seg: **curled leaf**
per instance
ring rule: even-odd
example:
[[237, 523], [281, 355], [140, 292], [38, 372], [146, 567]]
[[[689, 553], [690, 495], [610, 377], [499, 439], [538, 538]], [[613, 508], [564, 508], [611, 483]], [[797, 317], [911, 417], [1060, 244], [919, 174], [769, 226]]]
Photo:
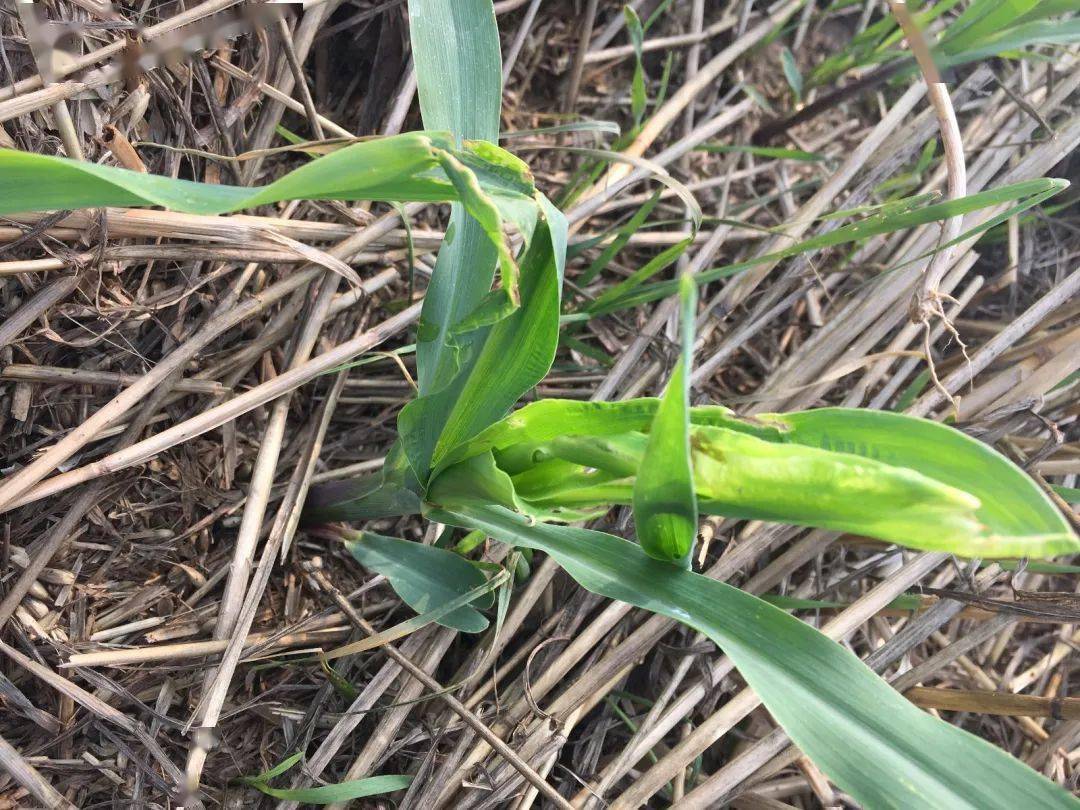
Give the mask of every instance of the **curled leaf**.
[[657, 559], [688, 564], [697, 528], [697, 508], [690, 449], [689, 385], [690, 367], [692, 361], [697, 297], [695, 284], [690, 276], [684, 274], [680, 280], [680, 316], [682, 345], [679, 359], [652, 423], [647, 446], [636, 479], [633, 492], [633, 510], [638, 539], [646, 553]]

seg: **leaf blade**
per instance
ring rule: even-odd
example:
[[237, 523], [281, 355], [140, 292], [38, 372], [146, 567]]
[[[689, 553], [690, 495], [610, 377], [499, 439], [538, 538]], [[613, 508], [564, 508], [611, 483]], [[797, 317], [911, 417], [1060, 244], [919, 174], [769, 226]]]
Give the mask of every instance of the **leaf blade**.
[[408, 775], [382, 775], [377, 776], [308, 788], [274, 788], [263, 782], [252, 782], [251, 786], [268, 796], [281, 800], [320, 805], [330, 804], [394, 792], [405, 789], [411, 784], [413, 777]]
[[921, 712], [872, 673], [858, 658], [797, 619], [740, 590], [680, 568], [650, 559], [638, 546], [610, 535], [570, 527], [534, 524], [504, 508], [462, 503], [433, 517], [487, 532], [503, 541], [547, 552], [588, 590], [665, 615], [699, 629], [721, 646], [797, 745], [839, 785], [868, 807], [939, 806], [971, 808], [1028, 806], [1077, 808], [1076, 800], [1024, 764], [986, 742]]
[[689, 381], [693, 350], [697, 297], [695, 284], [689, 274], [683, 274], [680, 280], [680, 322], [682, 345], [679, 359], [652, 422], [649, 438], [633, 489], [633, 513], [639, 542], [646, 553], [656, 559], [689, 565], [694, 539], [696, 535], [698, 510], [691, 459], [689, 400]]
[[[351, 540], [346, 542], [346, 549], [365, 567], [385, 576], [401, 599], [419, 614], [424, 614], [486, 583], [486, 578], [480, 570], [463, 558], [447, 550], [366, 532], [360, 532]], [[488, 620], [473, 607], [466, 605], [438, 619], [438, 624], [471, 633], [481, 632], [488, 627]]]
[[785, 440], [810, 446], [837, 449], [913, 469], [929, 477], [971, 493], [981, 501], [975, 515], [987, 529], [962, 546], [948, 549], [967, 556], [1006, 557], [1041, 557], [1080, 551], [1080, 542], [1051, 500], [1030, 477], [991, 447], [947, 426], [928, 420], [889, 412], [858, 409], [826, 408], [768, 417], [789, 429]]

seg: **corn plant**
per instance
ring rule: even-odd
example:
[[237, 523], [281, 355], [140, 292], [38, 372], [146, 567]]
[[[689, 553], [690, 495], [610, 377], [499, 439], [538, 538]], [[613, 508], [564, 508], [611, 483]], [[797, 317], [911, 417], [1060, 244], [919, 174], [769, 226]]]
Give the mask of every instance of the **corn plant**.
[[[549, 555], [587, 590], [677, 619], [718, 643], [796, 744], [836, 783], [867, 807], [1073, 807], [1072, 797], [1000, 749], [920, 711], [882, 681], [851, 652], [776, 606], [690, 569], [700, 514], [775, 521], [865, 535], [912, 548], [976, 557], [1045, 557], [1080, 550], [1080, 540], [1041, 489], [1005, 456], [942, 424], [892, 413], [832, 408], [745, 418], [720, 405], [691, 407], [689, 391], [697, 285], [718, 275], [644, 284], [620, 291], [613, 308], [678, 294], [680, 301], [682, 350], [662, 397], [610, 402], [540, 400], [515, 410], [520, 398], [546, 376], [557, 351], [567, 229], [565, 218], [536, 188], [526, 165], [497, 145], [501, 87], [498, 34], [490, 0], [410, 0], [411, 33], [424, 125], [430, 130], [353, 144], [317, 159], [261, 188], [213, 186], [13, 151], [0, 151], [0, 212], [110, 205], [159, 205], [193, 213], [221, 213], [287, 199], [313, 199], [450, 202], [450, 225], [426, 293], [416, 340], [418, 395], [399, 413], [399, 435], [379, 475], [314, 489], [304, 513], [308, 524], [414, 515]], [[500, 579], [452, 551], [361, 532], [345, 532], [349, 548], [365, 566], [382, 572], [422, 618], [474, 633], [487, 627], [481, 610]], [[945, 203], [871, 212], [858, 222], [784, 250], [784, 257], [1016, 199], [1008, 215], [1041, 201], [1067, 184], [1046, 179]], [[636, 541], [575, 526], [620, 505], [633, 508]]]

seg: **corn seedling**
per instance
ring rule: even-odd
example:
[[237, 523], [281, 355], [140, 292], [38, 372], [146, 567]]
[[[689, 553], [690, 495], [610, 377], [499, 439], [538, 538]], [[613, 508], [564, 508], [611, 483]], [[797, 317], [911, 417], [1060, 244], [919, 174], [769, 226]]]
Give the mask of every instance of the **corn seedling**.
[[[411, 32], [425, 132], [362, 141], [321, 156], [263, 188], [245, 188], [195, 183], [7, 150], [0, 152], [0, 212], [115, 205], [158, 205], [184, 212], [221, 213], [289, 199], [451, 202], [450, 226], [425, 297], [416, 341], [418, 396], [399, 413], [398, 438], [377, 476], [315, 488], [304, 515], [309, 524], [413, 515], [550, 556], [587, 590], [682, 621], [716, 641], [797, 745], [838, 785], [866, 807], [1075, 807], [1073, 797], [999, 749], [921, 711], [892, 689], [845, 648], [773, 604], [690, 570], [699, 514], [772, 521], [864, 535], [911, 548], [975, 557], [1048, 557], [1080, 550], [1080, 540], [1044, 492], [1024, 472], [986, 445], [942, 424], [892, 413], [834, 408], [744, 418], [720, 405], [691, 407], [689, 387], [698, 285], [752, 266], [1009, 202], [1010, 210], [981, 227], [985, 230], [1045, 200], [1068, 184], [1040, 179], [944, 202], [900, 201], [885, 209], [842, 213], [858, 221], [765, 257], [671, 281], [652, 281], [677, 252], [582, 311], [583, 318], [678, 294], [681, 307], [681, 352], [662, 397], [609, 402], [542, 400], [514, 409], [550, 370], [558, 346], [567, 227], [563, 214], [536, 190], [527, 165], [497, 145], [501, 80], [498, 34], [490, 0], [410, 0]], [[493, 590], [506, 583], [454, 551], [361, 532], [346, 534], [349, 549], [363, 565], [385, 574], [402, 599], [421, 616], [401, 632], [432, 620], [467, 633], [485, 629]], [[886, 59], [897, 32], [886, 22], [845, 55], [807, 77], [807, 88], [858, 60]], [[988, 53], [981, 31], [991, 24], [963, 15], [942, 46], [950, 62]], [[602, 515], [616, 505], [633, 508], [637, 542], [572, 525]], [[1046, 22], [1030, 3], [1029, 15], [992, 38], [993, 49], [1013, 48]], [[284, 798], [307, 799], [266, 786], [276, 771], [252, 779], [261, 791]], [[634, 118], [645, 114], [643, 90], [635, 87]]]

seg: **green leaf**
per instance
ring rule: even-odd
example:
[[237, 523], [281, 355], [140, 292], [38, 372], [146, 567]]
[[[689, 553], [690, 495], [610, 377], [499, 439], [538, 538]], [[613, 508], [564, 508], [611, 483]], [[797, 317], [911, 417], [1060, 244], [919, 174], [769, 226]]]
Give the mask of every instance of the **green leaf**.
[[329, 482], [312, 486], [303, 507], [302, 520], [305, 525], [337, 521], [371, 520], [419, 513], [421, 509], [420, 497], [421, 487], [406, 458], [400, 440], [388, 452], [383, 468], [376, 474], [356, 479]]
[[[938, 42], [930, 47], [935, 61], [941, 68], [969, 63], [1002, 53], [1022, 59], [1025, 55], [1024, 49], [1034, 46], [1071, 43], [1080, 38], [1080, 29], [1075, 18], [1048, 20], [1075, 10], [1075, 0], [976, 0], [968, 5], [961, 15], [951, 22]], [[886, 16], [854, 37], [844, 50], [829, 57], [812, 71], [807, 84], [811, 86], [828, 85], [850, 68], [884, 62], [902, 55], [894, 47], [903, 36], [891, 14]], [[958, 0], [944, 0], [913, 16], [916, 22], [924, 31], [935, 20], [943, 17], [958, 4]], [[903, 57], [894, 78], [905, 78], [918, 72], [913, 59]]]
[[497, 24], [491, 0], [408, 0], [411, 43], [417, 77], [420, 106], [425, 126], [452, 132], [456, 138], [495, 142], [498, 138], [502, 88], [501, 63]]
[[[552, 458], [540, 461], [514, 475], [511, 480], [520, 500], [518, 511], [543, 521], [572, 522], [600, 517], [610, 508], [611, 499], [602, 497], [590, 497], [583, 504], [577, 502], [582, 492], [593, 494], [603, 491], [606, 486], [612, 485], [618, 488], [620, 494], [625, 498], [633, 478], [621, 476], [606, 469], [589, 468], [562, 458]], [[602, 439], [595, 439], [597, 446], [602, 448], [606, 441]], [[499, 468], [508, 471], [504, 466]]]
[[1080, 503], [1080, 489], [1071, 487], [1051, 485], [1055, 492], [1067, 502], [1071, 504], [1075, 504]]
[[618, 122], [601, 120], [590, 120], [586, 119], [548, 126], [534, 128], [516, 129], [512, 131], [502, 131], [499, 136], [501, 141], [510, 140], [538, 135], [551, 135], [568, 133], [585, 132], [594, 134], [599, 142], [604, 140], [603, 135], [612, 135], [617, 137], [622, 133]]
[[[5, 149], [0, 151], [0, 213], [69, 208], [159, 205], [172, 210], [198, 214], [219, 214], [290, 199], [311, 199], [445, 202], [460, 199], [451, 181], [438, 169], [440, 148], [480, 168], [486, 161], [471, 157], [468, 149], [455, 151], [445, 132], [415, 132], [359, 142], [307, 163], [264, 187], [243, 187], [187, 181], [86, 162]], [[529, 197], [521, 191], [514, 192], [495, 180], [503, 167], [492, 165], [488, 180], [492, 190], [505, 199]]]
[[[771, 605], [786, 611], [815, 610], [826, 610], [846, 607], [849, 603], [825, 600], [809, 599], [802, 599], [783, 595], [771, 594], [762, 594], [759, 598]], [[893, 608], [899, 600], [904, 600], [903, 596], [888, 605]]]
[[741, 590], [649, 557], [636, 544], [596, 531], [537, 523], [504, 508], [463, 501], [432, 514], [430, 518], [485, 532], [507, 543], [547, 552], [587, 590], [673, 618], [707, 635], [729, 655], [748, 683], [796, 744], [838, 785], [865, 807], [942, 807], [981, 810], [992, 807], [1077, 808], [1077, 800], [1018, 760], [990, 744], [919, 710], [877, 677], [855, 655], [792, 616]]
[[[746, 433], [716, 427], [694, 426], [690, 432], [693, 478], [700, 512], [736, 518], [768, 520], [863, 534], [914, 547], [927, 548], [960, 547], [981, 531], [974, 514], [980, 503], [975, 497], [916, 471], [849, 454], [779, 441], [767, 441]], [[542, 471], [516, 469], [513, 481], [528, 493], [529, 504], [537, 507], [536, 518], [557, 508], [591, 509], [632, 502], [635, 489], [634, 470], [643, 476], [650, 468], [644, 460], [647, 436], [636, 432], [602, 439], [563, 437], [544, 446], [540, 457], [549, 456], [578, 465], [578, 469], [562, 471], [549, 492], [540, 489]], [[602, 471], [604, 475], [588, 474], [587, 468]]]
[[992, 38], [1039, 5], [1039, 0], [974, 0], [965, 10], [948, 28], [937, 46], [942, 49], [957, 52], [979, 45], [982, 40]]
[[[1026, 474], [994, 450], [952, 428], [931, 421], [885, 412], [831, 408], [745, 420], [720, 407], [710, 406], [689, 409], [695, 488], [702, 512], [807, 525], [865, 534], [907, 546], [981, 557], [1043, 557], [1078, 551], [1080, 543], [1052, 502]], [[567, 516], [572, 510], [590, 512], [616, 504], [632, 503], [633, 472], [641, 468], [649, 429], [658, 411], [658, 399], [642, 399], [611, 403], [544, 400], [526, 406], [449, 452], [440, 469], [494, 450], [500, 467], [512, 474], [527, 500], [526, 510], [539, 517]], [[325, 520], [349, 517], [350, 505], [343, 503], [317, 514]]]
[[[447, 454], [441, 465], [443, 469], [452, 464], [490, 450], [499, 451], [518, 445], [540, 445], [562, 436], [610, 436], [648, 429], [656, 413], [660, 400], [656, 398], [637, 398], [615, 402], [591, 402], [576, 400], [544, 399], [526, 405], [488, 428], [470, 440], [459, 445]], [[761, 436], [780, 437], [781, 429], [774, 424], [738, 416], [728, 408], [716, 404], [692, 408], [690, 412], [692, 424], [721, 426]]]
[[[531, 218], [511, 217], [529, 238], [519, 262], [520, 281], [509, 253], [502, 253], [503, 293], [490, 294], [495, 256], [483, 231], [493, 232], [498, 225], [492, 212], [474, 205], [471, 213], [484, 221], [484, 226], [458, 209], [451, 213], [456, 238], [440, 250], [431, 284], [426, 293], [418, 336], [417, 359], [420, 397], [401, 412], [398, 425], [411, 466], [421, 483], [427, 483], [432, 463], [439, 455], [502, 417], [520, 396], [542, 378], [550, 366], [557, 343], [559, 300], [566, 245], [566, 219], [540, 194], [530, 202], [541, 214], [518, 205]], [[450, 129], [455, 136], [494, 142], [497, 138], [501, 92], [500, 45], [491, 0], [409, 0], [412, 40], [424, 121], [430, 126]], [[484, 159], [487, 149], [503, 157], [513, 178], [518, 163], [496, 147], [476, 144], [471, 150]], [[503, 205], [499, 213], [507, 214], [511, 207]]]
[[520, 259], [522, 307], [487, 330], [473, 344], [474, 353], [452, 384], [438, 393], [412, 401], [400, 413], [398, 424], [413, 469], [423, 482], [433, 466], [437, 466], [448, 451], [472, 437], [505, 415], [518, 399], [545, 376], [553, 361], [558, 340], [558, 317], [566, 239], [566, 220], [558, 210], [541, 200], [545, 213], [524, 256]]
[[[694, 480], [700, 512], [792, 523], [866, 534], [910, 547], [986, 557], [1043, 557], [1080, 550], [1077, 538], [1045, 494], [1025, 473], [992, 449], [954, 429], [931, 421], [885, 412], [833, 408], [742, 420], [722, 407], [690, 408]], [[501, 468], [513, 476], [535, 517], [553, 516], [558, 509], [587, 511], [632, 502], [633, 472], [651, 468], [642, 462], [658, 400], [640, 399], [611, 404], [544, 400], [526, 406], [451, 452], [443, 466], [492, 450]]]
[[671, 6], [672, 0], [662, 0], [648, 17], [643, 27], [644, 32], [647, 32], [668, 9]]
[[466, 534], [454, 547], [454, 552], [460, 555], [466, 555], [470, 553], [486, 541], [486, 535], [481, 532], [473, 531]]
[[936, 191], [890, 200], [876, 204], [870, 204], [824, 213], [819, 217], [819, 221], [831, 221], [856, 216], [874, 215], [880, 217], [890, 217], [915, 210], [920, 206], [934, 201], [939, 195]]
[[441, 166], [459, 194], [460, 199], [466, 202], [466, 207], [496, 248], [502, 279], [503, 288], [514, 307], [520, 304], [519, 291], [519, 270], [503, 234], [503, 220], [498, 208], [482, 188], [475, 174], [466, 166], [446, 151], [439, 150], [438, 155]]
[[1075, 0], [1041, 0], [1036, 7], [1015, 21], [1017, 23], [1024, 23], [1038, 19], [1044, 19], [1048, 17], [1066, 14], [1068, 12], [1075, 11]]
[[783, 72], [788, 83], [792, 90], [796, 103], [801, 102], [803, 89], [803, 79], [792, 53], [787, 47], [783, 47], [781, 53], [781, 60]]
[[640, 19], [631, 5], [625, 5], [623, 11], [627, 30], [635, 55], [635, 64], [631, 87], [631, 112], [635, 127], [640, 126], [646, 108], [646, 91], [642, 58], [642, 53], [644, 30]]
[[408, 775], [383, 775], [316, 787], [293, 789], [273, 788], [263, 782], [251, 782], [251, 786], [268, 796], [285, 801], [321, 805], [330, 804], [399, 791], [405, 789], [411, 784], [413, 777]]
[[919, 177], [931, 167], [937, 148], [937, 141], [934, 137], [927, 141], [920, 154], [918, 161], [913, 169], [913, 173]]
[[323, 671], [334, 688], [344, 699], [350, 703], [355, 700], [360, 693], [352, 683], [334, 668], [330, 661], [323, 656], [320, 656], [320, 664]]
[[703, 511], [724, 516], [768, 520], [863, 534], [918, 548], [958, 550], [981, 529], [974, 516], [980, 501], [962, 490], [903, 466], [894, 466], [857, 455], [790, 442], [775, 443], [720, 428], [700, 428], [692, 430], [694, 471], [698, 497]]
[[[470, 562], [448, 550], [361, 531], [345, 544], [352, 555], [365, 567], [385, 576], [398, 596], [418, 614], [424, 614], [487, 583], [484, 573]], [[488, 620], [472, 606], [465, 605], [440, 618], [437, 623], [468, 633], [482, 632], [488, 625]], [[489, 600], [480, 607], [490, 606]]]
[[1008, 52], [1019, 51], [1030, 46], [1041, 45], [1067, 45], [1080, 41], [1080, 18], [1060, 20], [1035, 20], [1001, 31], [995, 36], [981, 41], [973, 47], [957, 52], [946, 49], [946, 53], [937, 59], [941, 66], [951, 66], [965, 64]]
[[492, 564], [487, 564], [500, 570], [497, 574], [483, 584], [450, 600], [369, 636], [330, 651], [321, 656], [326, 660], [333, 660], [347, 656], [351, 656], [383, 646], [394, 641], [412, 634], [433, 623], [439, 623], [462, 608], [483, 599], [490, 603], [492, 592], [503, 586], [511, 577], [510, 572]]
[[694, 241], [694, 237], [690, 236], [665, 249], [635, 271], [628, 277], [608, 287], [594, 300], [585, 307], [585, 311], [591, 316], [601, 315], [619, 306], [619, 301], [634, 290], [678, 260]]
[[645, 552], [656, 559], [672, 562], [678, 561], [688, 566], [696, 533], [698, 512], [690, 454], [689, 381], [693, 352], [697, 297], [696, 287], [691, 276], [685, 273], [680, 279], [680, 323], [682, 343], [679, 359], [653, 420], [645, 453], [636, 478], [633, 493], [633, 511], [638, 540]]
[[1040, 193], [1024, 199], [1005, 210], [988, 218], [980, 224], [967, 230], [952, 240], [930, 250], [913, 259], [899, 265], [898, 267], [906, 266], [931, 255], [936, 251], [959, 244], [974, 236], [990, 230], [1011, 218], [1020, 214], [1050, 198], [1058, 193], [1060, 189], [1051, 188]]
[[[827, 247], [859, 241], [868, 237], [893, 232], [968, 213], [1015, 200], [1025, 200], [1010, 215], [1040, 202], [1068, 187], [1068, 180], [1041, 178], [1008, 185], [960, 198], [912, 210], [895, 211], [891, 208], [862, 220], [804, 240], [777, 251], [745, 261], [700, 272], [693, 277], [699, 285], [712, 282], [761, 264], [768, 263]], [[634, 306], [667, 297], [677, 292], [677, 283], [672, 281], [655, 283], [637, 288], [615, 301], [608, 303], [606, 310]], [[999, 218], [992, 218], [989, 222], [965, 232], [959, 239], [964, 239], [995, 225]]]
[[1003, 570], [1012, 571], [1018, 571], [1025, 570], [1033, 573], [1052, 574], [1080, 574], [1080, 565], [1074, 565], [1059, 563], [1025, 560], [1001, 560], [996, 562]]
[[483, 297], [475, 309], [465, 318], [453, 327], [451, 337], [456, 338], [482, 328], [491, 326], [512, 314], [520, 304], [512, 299], [510, 293], [504, 288], [496, 288]]
[[638, 208], [627, 222], [617, 230], [617, 234], [585, 271], [580, 274], [575, 280], [579, 287], [587, 286], [609, 265], [611, 261], [628, 243], [632, 235], [639, 231], [660, 200], [662, 191], [658, 189], [643, 205]]
[[[359, 142], [306, 164], [264, 187], [248, 188], [189, 182], [83, 162], [0, 149], [0, 212], [108, 205], [161, 205], [175, 210], [204, 214], [221, 213], [289, 199], [359, 199], [388, 201], [460, 201], [461, 234], [446, 246], [442, 270], [427, 291], [421, 321], [418, 360], [421, 391], [451, 378], [458, 369], [458, 346], [467, 348], [472, 338], [453, 334], [453, 326], [471, 312], [478, 322], [495, 317], [491, 312], [474, 313], [489, 291], [493, 273], [483, 274], [475, 295], [461, 278], [454, 284], [454, 261], [466, 268], [458, 276], [492, 264], [497, 255], [502, 272], [503, 294], [510, 303], [493, 313], [503, 317], [518, 304], [518, 270], [502, 225], [511, 221], [529, 243], [541, 208], [527, 166], [499, 147], [479, 141], [466, 141], [461, 149], [454, 148], [448, 133], [433, 132], [408, 134]], [[453, 212], [449, 232], [456, 227]], [[435, 344], [443, 350], [432, 354]]]
[[426, 504], [452, 503], [461, 500], [477, 500], [487, 503], [499, 504], [518, 512], [522, 511], [522, 505], [510, 479], [496, 464], [492, 453], [488, 452], [469, 459], [457, 465], [447, 474], [441, 476], [433, 482], [427, 493]]
[[283, 800], [314, 804], [327, 804], [397, 791], [408, 787], [414, 777], [403, 775], [385, 775], [310, 788], [296, 789], [285, 789], [273, 788], [268, 784], [270, 780], [291, 770], [304, 756], [303, 751], [297, 751], [272, 768], [253, 777], [239, 777], [236, 781], [250, 786], [269, 796]]
[[695, 151], [723, 154], [734, 153], [743, 153], [773, 159], [785, 159], [806, 162], [820, 162], [830, 159], [819, 153], [813, 153], [798, 149], [779, 147], [744, 145], [707, 144], [697, 147]]
[[490, 290], [494, 275], [497, 253], [479, 224], [459, 205], [453, 205], [447, 232], [455, 234], [453, 240], [445, 240], [439, 251], [430, 283], [425, 293], [417, 336], [417, 354], [418, 388], [422, 396], [436, 393], [450, 385], [454, 377], [460, 371], [462, 354], [467, 356], [472, 347], [483, 335], [479, 331], [466, 335], [453, 335], [457, 325], [474, 312]]
[[[410, 36], [424, 126], [449, 131], [454, 138], [495, 142], [498, 138], [501, 97], [501, 53], [493, 7], [490, 0], [409, 0]], [[459, 206], [452, 207], [449, 227], [456, 237], [441, 247], [422, 308], [417, 350], [418, 380], [420, 395], [432, 394], [446, 387], [459, 371], [462, 352], [467, 353], [476, 336], [451, 339], [452, 328], [472, 312], [491, 288], [497, 256], [481, 225]]]
[[913, 535], [905, 545], [944, 550], [971, 557], [1045, 557], [1080, 551], [1080, 541], [1046, 494], [1024, 472], [992, 448], [952, 428], [927, 420], [889, 412], [855, 409], [827, 408], [763, 418], [787, 427], [786, 441], [871, 458], [891, 466], [907, 468], [973, 495], [981, 502], [975, 512], [979, 524], [970, 536], [953, 538], [944, 544], [933, 536], [937, 527], [929, 525], [919, 536]]
[[298, 751], [287, 757], [279, 764], [253, 777], [239, 777], [237, 781], [248, 784], [252, 784], [256, 782], [267, 782], [291, 769], [294, 765], [302, 759], [304, 755], [303, 751]]

